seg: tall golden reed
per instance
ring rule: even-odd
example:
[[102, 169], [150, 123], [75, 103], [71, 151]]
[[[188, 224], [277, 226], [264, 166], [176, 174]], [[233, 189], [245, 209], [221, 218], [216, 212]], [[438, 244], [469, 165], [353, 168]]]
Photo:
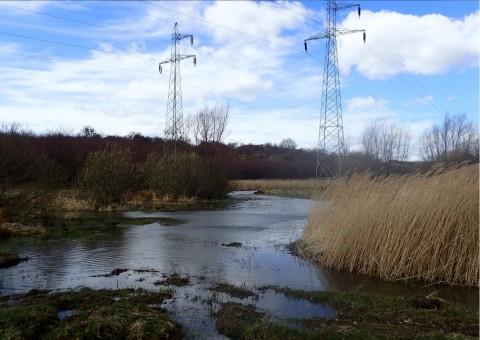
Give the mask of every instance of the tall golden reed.
[[[440, 166], [428, 173], [405, 176], [392, 176], [380, 178], [373, 178], [368, 174], [354, 174], [348, 180], [332, 184], [321, 197], [312, 203], [303, 239], [307, 245], [306, 252], [326, 267], [351, 271], [392, 280], [412, 278], [427, 282], [441, 282], [458, 285], [479, 286], [479, 168], [477, 164], [452, 167]], [[330, 202], [325, 206], [325, 202], [319, 199], [327, 197]]]

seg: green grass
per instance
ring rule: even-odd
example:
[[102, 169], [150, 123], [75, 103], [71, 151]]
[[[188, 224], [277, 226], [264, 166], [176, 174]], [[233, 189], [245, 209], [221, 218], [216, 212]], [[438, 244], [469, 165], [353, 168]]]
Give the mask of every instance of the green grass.
[[[90, 339], [94, 338], [111, 339], [168, 338], [181, 339], [181, 330], [179, 325], [170, 319], [164, 310], [158, 307], [164, 300], [171, 297], [170, 293], [162, 292], [150, 292], [142, 290], [125, 289], [116, 291], [110, 290], [85, 290], [51, 294], [44, 292], [34, 291], [17, 299], [14, 303], [8, 302], [3, 299], [0, 303], [0, 339]], [[58, 312], [67, 310], [75, 311], [74, 315], [67, 317], [61, 322], [58, 317]]]
[[257, 296], [259, 295], [253, 292], [253, 291], [249, 289], [244, 286], [241, 287], [225, 283], [216, 283], [211, 289], [212, 291], [225, 293], [228, 294], [233, 297], [242, 299], [245, 298], [252, 296]]
[[478, 338], [478, 311], [462, 305], [453, 304], [431, 296], [420, 296], [408, 298], [394, 297], [383, 297], [371, 294], [353, 292], [345, 293], [318, 291], [313, 292], [270, 286], [257, 288], [259, 292], [272, 290], [293, 299], [303, 299], [315, 304], [332, 306], [336, 313], [335, 318], [306, 318], [299, 321], [303, 324], [303, 328], [293, 328], [270, 320], [263, 311], [257, 310], [254, 306], [235, 303], [226, 303], [222, 304], [217, 314], [216, 328], [219, 332], [234, 339], [373, 339], [419, 339]]

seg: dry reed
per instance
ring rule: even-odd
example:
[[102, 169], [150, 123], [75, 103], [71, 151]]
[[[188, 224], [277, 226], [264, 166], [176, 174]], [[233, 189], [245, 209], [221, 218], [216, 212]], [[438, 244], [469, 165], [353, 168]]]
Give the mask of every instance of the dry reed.
[[233, 187], [237, 190], [258, 190], [266, 193], [282, 195], [282, 194], [305, 197], [310, 197], [318, 185], [318, 181], [315, 179], [258, 179], [254, 180], [239, 180], [233, 181]]
[[343, 269], [389, 280], [412, 279], [428, 282], [440, 282], [470, 286], [479, 286], [479, 191], [478, 164], [452, 168], [438, 167], [429, 173], [406, 176], [392, 176], [372, 179], [371, 174], [354, 174], [346, 181], [333, 183], [325, 193], [331, 202], [325, 207], [325, 201], [317, 200], [312, 203], [303, 239], [307, 246], [307, 253], [325, 266], [339, 270]]

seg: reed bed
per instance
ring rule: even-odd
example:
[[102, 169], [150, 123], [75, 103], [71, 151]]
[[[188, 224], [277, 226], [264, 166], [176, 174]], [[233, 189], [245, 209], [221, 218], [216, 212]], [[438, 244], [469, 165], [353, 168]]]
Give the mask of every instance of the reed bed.
[[248, 190], [246, 191], [254, 190], [263, 192], [268, 194], [301, 197], [311, 197], [318, 185], [318, 181], [315, 179], [256, 179], [254, 180], [239, 180], [233, 181], [233, 187], [237, 190]]
[[[404, 176], [391, 176], [380, 178], [374, 178], [369, 174], [354, 174], [347, 180], [335, 182], [312, 203], [306, 228], [303, 237], [306, 253], [326, 267], [375, 276], [388, 280], [414, 279], [426, 282], [438, 282], [456, 285], [479, 286], [479, 168], [477, 164], [452, 167], [440, 166], [427, 173]], [[325, 206], [325, 196], [331, 202]]]

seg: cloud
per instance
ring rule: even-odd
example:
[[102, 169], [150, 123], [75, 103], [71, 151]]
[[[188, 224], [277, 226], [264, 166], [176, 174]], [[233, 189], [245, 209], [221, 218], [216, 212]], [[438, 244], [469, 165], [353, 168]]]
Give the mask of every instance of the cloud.
[[381, 99], [375, 99], [371, 96], [366, 97], [356, 97], [352, 98], [347, 101], [347, 111], [351, 112], [362, 111], [368, 111], [368, 110], [381, 112], [387, 109], [388, 101]]
[[[303, 39], [319, 31], [301, 21], [308, 21], [302, 14], [320, 20], [325, 13], [307, 9], [301, 2], [280, 2], [295, 13], [272, 2], [155, 2], [151, 5], [137, 2], [85, 2], [75, 13], [59, 12], [67, 17], [73, 17], [122, 31], [132, 31], [135, 35], [52, 20], [52, 25], [41, 30], [45, 17], [35, 21], [33, 16], [25, 25], [52, 40], [67, 41], [69, 36], [74, 37], [72, 43], [132, 55], [111, 54], [86, 50], [64, 53], [65, 49], [52, 48], [46, 43], [34, 48], [27, 41], [19, 40], [9, 43], [0, 43], [0, 51], [39, 55], [49, 58], [75, 60], [81, 64], [23, 58], [1, 55], [0, 111], [4, 120], [24, 123], [39, 133], [63, 127], [77, 131], [86, 124], [105, 134], [126, 134], [134, 130], [150, 136], [163, 136], [170, 71], [170, 65], [164, 64], [162, 75], [158, 73], [158, 62], [170, 58], [170, 37], [174, 21], [179, 23], [181, 33], [192, 34], [196, 37], [192, 47], [186, 39], [181, 42], [181, 53], [197, 55], [197, 68], [190, 59], [181, 61], [181, 72], [184, 115], [195, 113], [203, 107], [229, 102], [232, 110], [228, 141], [251, 143], [279, 142], [285, 138], [293, 138], [300, 147], [316, 147], [323, 73], [322, 57], [303, 53]], [[354, 69], [370, 78], [385, 78], [408, 71], [415, 73], [443, 72], [459, 65], [465, 67], [478, 64], [478, 50], [470, 40], [461, 47], [460, 39], [478, 39], [478, 12], [457, 21], [441, 16], [408, 16], [392, 12], [363, 12], [361, 20], [348, 15], [341, 26], [367, 29], [367, 44], [363, 45], [361, 36], [355, 34], [339, 37], [339, 60], [342, 73], [346, 75]], [[344, 96], [345, 137], [352, 136], [353, 144], [358, 146], [358, 136], [371, 120], [382, 117], [398, 118], [400, 113], [392, 109], [392, 97], [357, 96], [352, 98]], [[434, 36], [423, 31], [437, 25], [446, 25]], [[92, 19], [86, 14], [95, 13], [96, 8], [110, 14]], [[427, 104], [429, 96], [417, 93], [417, 97]], [[243, 31], [249, 35], [236, 33], [232, 30]], [[64, 34], [50, 37], [51, 32]], [[445, 45], [450, 51], [440, 50]]]
[[460, 20], [453, 19], [439, 14], [432, 14], [420, 16], [410, 15], [387, 11], [373, 12], [364, 9], [360, 21], [355, 14], [351, 14], [338, 26], [359, 29], [365, 29], [367, 33], [367, 41], [365, 46], [358, 34], [345, 35], [339, 38], [339, 66], [343, 74], [348, 74], [353, 67], [368, 78], [381, 79], [407, 72], [424, 75], [442, 74], [456, 67], [467, 68], [479, 66], [479, 56], [478, 41], [480, 41], [480, 11], [471, 14]]
[[423, 106], [430, 105], [435, 101], [434, 97], [431, 95], [427, 95], [427, 96], [415, 98], [412, 102], [412, 104], [417, 105]]

